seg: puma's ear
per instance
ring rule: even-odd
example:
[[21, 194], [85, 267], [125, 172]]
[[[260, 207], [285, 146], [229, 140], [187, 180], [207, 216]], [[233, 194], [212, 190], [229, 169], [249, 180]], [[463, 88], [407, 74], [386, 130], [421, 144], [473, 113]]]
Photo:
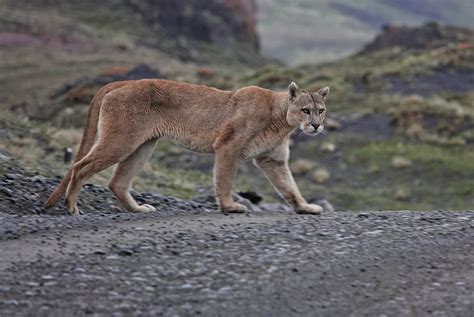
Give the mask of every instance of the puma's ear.
[[318, 94], [322, 96], [324, 101], [325, 99], [326, 101], [326, 99], [329, 94], [330, 90], [330, 88], [326, 86], [326, 87], [321, 88], [318, 92]]
[[288, 91], [290, 99], [291, 100], [295, 99], [300, 90], [300, 89], [296, 83], [295, 82], [291, 82], [288, 88]]

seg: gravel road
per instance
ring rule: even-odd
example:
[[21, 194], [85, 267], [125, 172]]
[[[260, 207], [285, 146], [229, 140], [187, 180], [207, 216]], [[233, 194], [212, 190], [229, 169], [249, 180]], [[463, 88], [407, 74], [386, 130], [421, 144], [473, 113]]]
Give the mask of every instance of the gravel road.
[[474, 309], [474, 214], [470, 212], [406, 212], [328, 213], [318, 217], [303, 216], [284, 212], [261, 212], [244, 215], [225, 216], [215, 211], [204, 212], [196, 211], [170, 216], [159, 212], [142, 215], [124, 214], [86, 215], [74, 218], [66, 216], [23, 216], [0, 214], [2, 229], [7, 223], [9, 233], [1, 235], [0, 290], [0, 315], [60, 316], [103, 315], [128, 316], [132, 315], [279, 316], [304, 315], [339, 316], [398, 316], [402, 315], [425, 316], [472, 316]]
[[[75, 218], [65, 215], [59, 207], [46, 214], [30, 195], [40, 201], [50, 192], [49, 187], [58, 181], [24, 175], [20, 179], [11, 174], [0, 179], [0, 261], [0, 316], [120, 316], [147, 315], [182, 316], [195, 315], [214, 316], [474, 316], [474, 212], [433, 211], [429, 212], [398, 211], [370, 212], [327, 212], [320, 216], [297, 215], [288, 211], [258, 211], [243, 215], [223, 215], [211, 204], [201, 204], [150, 194], [137, 195], [158, 206], [158, 211], [145, 214], [131, 214], [99, 204], [111, 197], [100, 187], [89, 186], [85, 188], [83, 198], [84, 215]], [[12, 194], [22, 192], [19, 198]]]

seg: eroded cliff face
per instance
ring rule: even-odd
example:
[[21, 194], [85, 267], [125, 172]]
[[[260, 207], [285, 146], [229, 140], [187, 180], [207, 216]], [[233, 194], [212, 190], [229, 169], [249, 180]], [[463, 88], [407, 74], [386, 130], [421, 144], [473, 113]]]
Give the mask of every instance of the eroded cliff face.
[[171, 37], [176, 37], [177, 41], [194, 40], [201, 41], [218, 45], [218, 46], [227, 47], [239, 44], [244, 44], [253, 49], [258, 49], [258, 39], [256, 31], [256, 7], [255, 0], [163, 0], [159, 1], [149, 0], [123, 0], [125, 4], [140, 15], [145, 23]]
[[[13, 26], [16, 32], [19, 26], [27, 26], [28, 30], [37, 29], [43, 33], [44, 24], [49, 25], [48, 18], [52, 21], [71, 20], [87, 25], [86, 38], [93, 33], [106, 31], [112, 34], [121, 32], [136, 35], [137, 41], [146, 45], [180, 55], [186, 56], [185, 50], [202, 50], [202, 44], [219, 49], [224, 48], [236, 51], [240, 49], [253, 53], [258, 53], [259, 41], [256, 29], [256, 0], [105, 0], [101, 1], [91, 0], [5, 0], [5, 8], [14, 13], [13, 17], [9, 14], [0, 15], [6, 21], [0, 20], [0, 32], [5, 31], [4, 26], [8, 26], [7, 31], [11, 31]], [[58, 28], [52, 31], [64, 35], [80, 29], [71, 25], [66, 28]], [[27, 12], [33, 12], [44, 19], [30, 19]], [[15, 21], [19, 18], [17, 12], [21, 15], [20, 24]], [[30, 40], [21, 38], [17, 41], [26, 41]], [[193, 54], [188, 54], [191, 60]], [[26, 32], [28, 36], [32, 32]]]

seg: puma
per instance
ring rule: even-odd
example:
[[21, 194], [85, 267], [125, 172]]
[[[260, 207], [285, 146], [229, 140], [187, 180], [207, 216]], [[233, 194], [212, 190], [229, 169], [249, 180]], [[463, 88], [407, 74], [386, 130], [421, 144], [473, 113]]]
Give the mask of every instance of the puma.
[[231, 194], [233, 181], [239, 161], [253, 159], [255, 165], [261, 169], [284, 199], [292, 206], [297, 213], [316, 214], [323, 210], [320, 206], [307, 203], [300, 193], [288, 166], [290, 133], [298, 128], [308, 135], [316, 135], [322, 132], [326, 111], [325, 101], [329, 93], [329, 87], [325, 87], [316, 92], [304, 91], [292, 82], [286, 92], [276, 92], [255, 86], [245, 87], [235, 91], [225, 91], [200, 85], [158, 79], [119, 82], [108, 84], [94, 96], [89, 109], [82, 141], [72, 167], [45, 204], [46, 208], [52, 207], [65, 193], [68, 211], [72, 214], [79, 214], [77, 200], [82, 185], [93, 175], [113, 165], [118, 164], [108, 186], [122, 204], [130, 212], [143, 212], [156, 210], [152, 205], [138, 205], [129, 192], [133, 178], [152, 153], [158, 139], [168, 139], [178, 145], [195, 152], [215, 154], [214, 184], [216, 197], [220, 210], [227, 213], [240, 213], [248, 211], [245, 206], [234, 201]]

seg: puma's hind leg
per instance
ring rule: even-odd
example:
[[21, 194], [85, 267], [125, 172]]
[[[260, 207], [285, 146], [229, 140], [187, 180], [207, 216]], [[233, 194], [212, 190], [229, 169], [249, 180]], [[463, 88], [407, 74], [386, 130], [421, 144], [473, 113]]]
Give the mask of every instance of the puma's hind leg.
[[131, 195], [129, 191], [132, 181], [143, 165], [150, 157], [156, 145], [157, 139], [152, 139], [143, 144], [132, 154], [126, 159], [118, 164], [115, 170], [114, 174], [109, 183], [109, 187], [121, 203], [128, 211], [135, 212], [147, 212], [156, 210], [153, 206], [146, 204], [139, 206]]
[[71, 179], [68, 186], [66, 197], [68, 211], [72, 214], [78, 214], [77, 201], [80, 190], [84, 183], [95, 174], [117, 163], [126, 159], [129, 155], [133, 153], [136, 147], [127, 146], [121, 147], [112, 147], [103, 141], [99, 141], [83, 159], [73, 165]]

